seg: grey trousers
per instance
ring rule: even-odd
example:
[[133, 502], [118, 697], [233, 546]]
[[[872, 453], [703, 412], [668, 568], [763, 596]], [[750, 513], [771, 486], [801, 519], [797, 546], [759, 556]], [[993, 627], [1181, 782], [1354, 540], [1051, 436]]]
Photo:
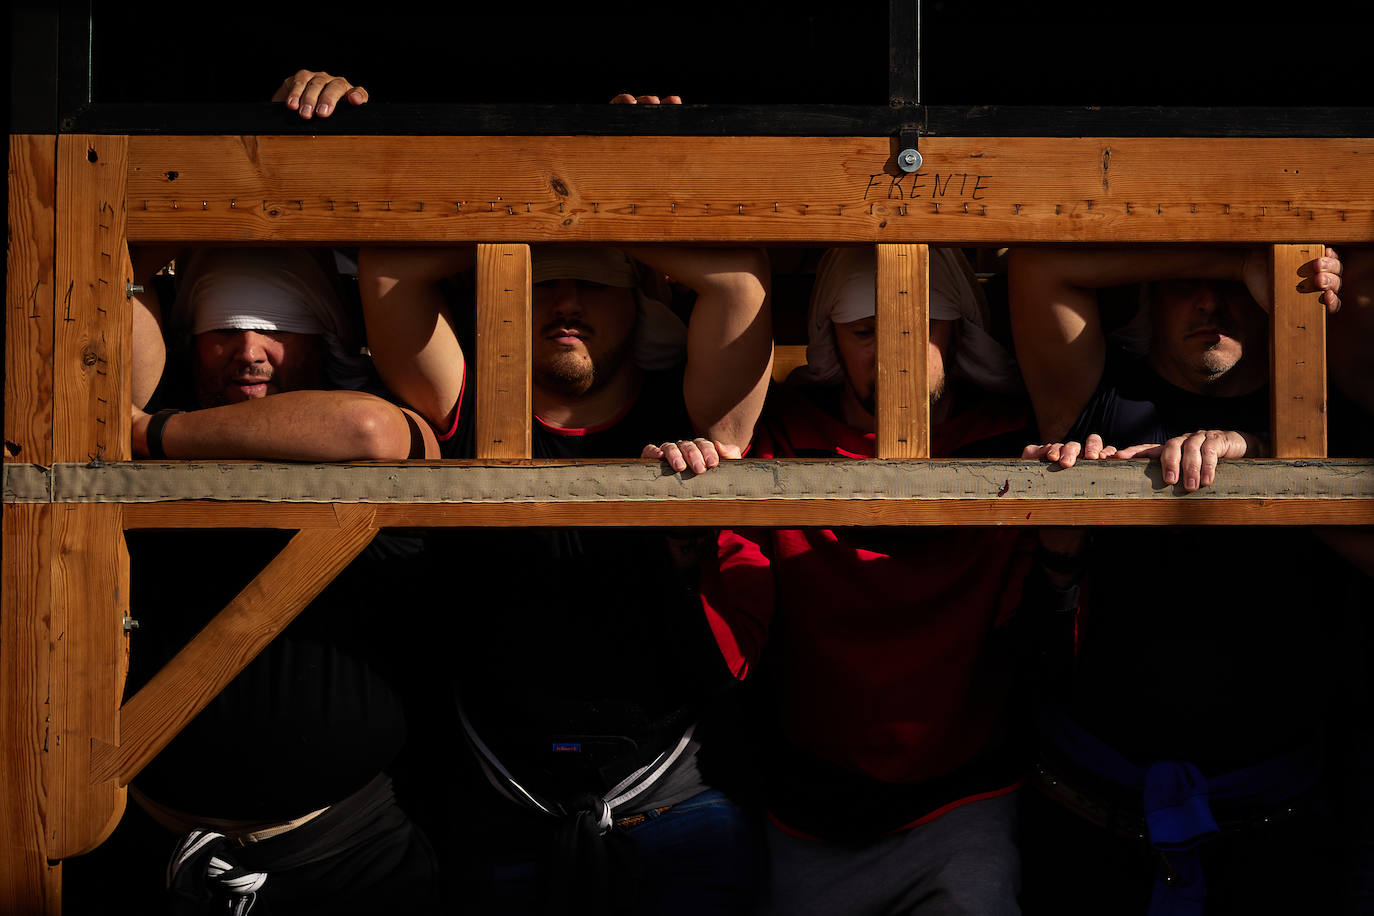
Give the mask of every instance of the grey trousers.
[[771, 875], [762, 912], [779, 916], [888, 916], [892, 914], [1006, 916], [1019, 915], [1020, 859], [1016, 843], [1017, 793], [968, 803], [950, 811], [931, 822], [860, 846], [847, 846], [794, 837], [769, 823], [767, 837]]

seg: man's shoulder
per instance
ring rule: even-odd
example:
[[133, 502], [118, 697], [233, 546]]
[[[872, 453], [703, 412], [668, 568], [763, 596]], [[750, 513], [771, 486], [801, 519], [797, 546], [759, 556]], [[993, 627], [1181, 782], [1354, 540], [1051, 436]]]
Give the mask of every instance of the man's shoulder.
[[756, 438], [756, 443], [771, 448], [771, 454], [762, 454], [763, 449], [751, 450], [751, 457], [870, 457], [873, 453], [874, 435], [852, 427], [841, 419], [840, 402], [842, 389], [837, 386], [775, 384], [770, 388], [760, 428], [763, 434]]

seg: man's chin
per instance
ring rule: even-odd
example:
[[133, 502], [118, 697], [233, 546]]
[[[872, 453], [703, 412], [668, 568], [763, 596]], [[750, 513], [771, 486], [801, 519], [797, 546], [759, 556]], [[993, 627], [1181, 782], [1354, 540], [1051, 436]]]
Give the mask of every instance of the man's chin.
[[267, 383], [257, 385], [243, 386], [231, 386], [222, 391], [219, 399], [222, 404], [229, 404], [261, 399], [277, 392], [276, 387]]

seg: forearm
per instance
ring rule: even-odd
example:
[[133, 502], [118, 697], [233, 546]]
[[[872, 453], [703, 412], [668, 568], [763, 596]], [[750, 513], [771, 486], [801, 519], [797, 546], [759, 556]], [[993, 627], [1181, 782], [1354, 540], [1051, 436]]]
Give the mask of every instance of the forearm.
[[[1101, 328], [1096, 291], [1069, 283], [1065, 277], [1065, 264], [1060, 251], [1045, 249], [1013, 249], [1010, 259], [1010, 316], [1017, 357], [1035, 411], [1042, 441], [1059, 442], [1071, 427], [1100, 380], [1105, 365], [1106, 341]], [[1080, 251], [1072, 261], [1085, 257]]]
[[743, 448], [748, 445], [764, 402], [772, 366], [772, 327], [769, 297], [769, 267], [766, 254], [758, 249], [697, 249], [666, 247], [629, 249], [632, 255], [654, 269], [665, 272], [697, 293], [688, 328], [688, 361], [684, 379], [684, 392], [690, 417], [698, 435]]
[[[377, 397], [359, 391], [289, 391], [265, 398], [173, 415], [164, 422], [161, 439], [163, 454], [172, 459], [249, 458], [273, 460], [327, 461], [405, 459], [411, 451], [412, 430], [401, 408]], [[136, 423], [135, 449], [139, 457], [147, 457], [146, 423]]]
[[134, 246], [129, 249], [134, 282], [143, 289], [132, 295], [132, 337], [131, 400], [135, 407], [144, 408], [159, 384], [165, 367], [166, 351], [161, 319], [161, 310], [153, 284], [154, 276], [171, 260], [178, 255], [178, 250], [169, 246]]
[[473, 265], [473, 250], [467, 247], [455, 249], [364, 249], [359, 253], [360, 287], [370, 348], [377, 370], [388, 387], [438, 428], [444, 428], [452, 419], [464, 383], [465, 365], [440, 281]]

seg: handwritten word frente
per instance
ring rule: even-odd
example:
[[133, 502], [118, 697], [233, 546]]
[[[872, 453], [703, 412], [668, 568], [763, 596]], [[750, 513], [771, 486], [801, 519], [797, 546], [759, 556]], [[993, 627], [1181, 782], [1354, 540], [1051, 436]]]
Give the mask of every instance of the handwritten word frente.
[[988, 180], [990, 176], [963, 172], [940, 173], [936, 172], [903, 173], [897, 176], [882, 172], [871, 174], [863, 198], [868, 201], [871, 193], [874, 198], [895, 199], [938, 198], [951, 197], [978, 200], [986, 199], [981, 193], [989, 189]]

